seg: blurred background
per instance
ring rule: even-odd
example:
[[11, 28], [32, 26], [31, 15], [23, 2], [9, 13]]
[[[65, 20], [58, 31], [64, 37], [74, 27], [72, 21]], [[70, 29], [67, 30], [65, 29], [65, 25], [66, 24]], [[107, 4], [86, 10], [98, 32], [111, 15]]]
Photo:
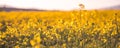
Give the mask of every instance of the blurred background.
[[120, 9], [120, 0], [0, 0], [0, 6], [1, 10], [3, 8], [18, 8], [27, 9], [31, 9], [46, 10], [70, 10], [79, 9], [79, 5], [78, 7], [79, 4], [84, 4], [86, 10], [87, 9]]

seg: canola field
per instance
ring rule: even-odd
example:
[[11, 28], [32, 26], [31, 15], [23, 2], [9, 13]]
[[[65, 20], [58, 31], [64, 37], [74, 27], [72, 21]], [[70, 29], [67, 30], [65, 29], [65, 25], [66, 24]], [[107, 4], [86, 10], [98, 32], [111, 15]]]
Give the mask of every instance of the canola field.
[[72, 11], [40, 11], [42, 12], [34, 11], [28, 11], [30, 12], [24, 11], [13, 11], [9, 12], [1, 11], [0, 14], [0, 48], [120, 48], [120, 10], [76, 10]]

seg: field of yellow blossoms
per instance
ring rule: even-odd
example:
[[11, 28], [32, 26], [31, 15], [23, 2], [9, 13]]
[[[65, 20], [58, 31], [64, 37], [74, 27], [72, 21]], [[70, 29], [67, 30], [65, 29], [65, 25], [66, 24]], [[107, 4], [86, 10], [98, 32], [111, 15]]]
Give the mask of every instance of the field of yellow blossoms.
[[42, 12], [34, 11], [28, 11], [30, 12], [24, 11], [13, 11], [9, 12], [1, 11], [0, 14], [0, 48], [120, 48], [120, 10], [83, 10], [77, 11], [79, 10], [75, 10], [73, 11], [40, 11]]

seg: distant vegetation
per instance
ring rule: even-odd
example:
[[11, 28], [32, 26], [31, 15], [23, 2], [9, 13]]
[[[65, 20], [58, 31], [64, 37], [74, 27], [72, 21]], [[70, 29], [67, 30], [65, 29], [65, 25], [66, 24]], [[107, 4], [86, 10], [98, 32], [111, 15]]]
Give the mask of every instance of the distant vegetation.
[[33, 9], [26, 9], [22, 8], [24, 9], [20, 8], [8, 7], [0, 7], [0, 11], [47, 11], [45, 10]]

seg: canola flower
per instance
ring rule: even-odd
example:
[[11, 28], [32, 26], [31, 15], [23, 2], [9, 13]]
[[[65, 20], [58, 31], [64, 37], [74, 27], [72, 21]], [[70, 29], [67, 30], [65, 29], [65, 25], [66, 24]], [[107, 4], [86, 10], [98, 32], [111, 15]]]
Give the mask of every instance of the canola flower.
[[16, 12], [16, 11], [7, 12], [3, 11], [0, 12], [0, 48], [119, 48], [120, 46], [119, 38], [120, 36], [120, 11], [118, 10], [84, 10], [78, 11], [80, 10], [76, 10], [74, 11], [53, 11], [39, 12], [33, 11], [29, 12], [23, 11]]

